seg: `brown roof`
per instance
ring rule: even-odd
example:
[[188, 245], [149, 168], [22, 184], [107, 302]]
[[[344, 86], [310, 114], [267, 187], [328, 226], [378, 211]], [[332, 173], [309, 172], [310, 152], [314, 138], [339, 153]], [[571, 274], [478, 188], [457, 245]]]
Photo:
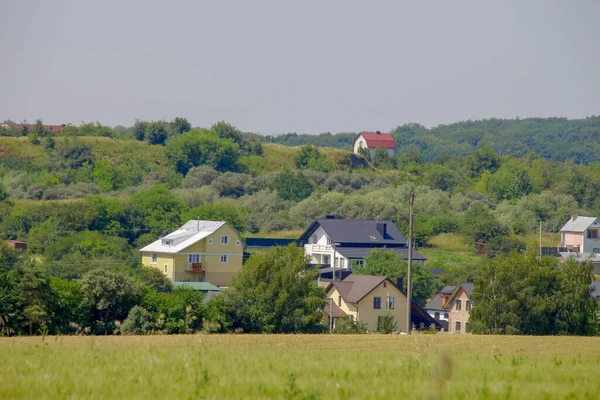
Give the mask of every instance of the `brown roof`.
[[331, 300], [333, 299], [325, 299], [325, 306], [323, 312], [324, 310], [325, 315], [330, 316], [331, 303], [332, 305], [333, 303], [333, 317], [336, 318], [342, 318], [348, 315], [340, 308], [334, 303], [336, 302]]
[[332, 286], [336, 288], [345, 301], [351, 303], [357, 303], [369, 293], [382, 283], [384, 281], [389, 279], [384, 276], [363, 275], [351, 274], [342, 281], [335, 281], [329, 284], [326, 291], [329, 291]]

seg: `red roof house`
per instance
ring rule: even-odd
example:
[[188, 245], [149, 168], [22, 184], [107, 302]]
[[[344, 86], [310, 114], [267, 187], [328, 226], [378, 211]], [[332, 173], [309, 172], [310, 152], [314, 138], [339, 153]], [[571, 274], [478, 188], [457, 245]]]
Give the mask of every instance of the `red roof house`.
[[357, 136], [354, 141], [354, 153], [359, 154], [360, 148], [368, 148], [371, 154], [371, 159], [374, 155], [374, 152], [377, 147], [380, 147], [388, 150], [388, 154], [393, 157], [396, 147], [396, 143], [393, 137], [390, 133], [383, 133], [379, 131], [374, 132], [360, 132]]

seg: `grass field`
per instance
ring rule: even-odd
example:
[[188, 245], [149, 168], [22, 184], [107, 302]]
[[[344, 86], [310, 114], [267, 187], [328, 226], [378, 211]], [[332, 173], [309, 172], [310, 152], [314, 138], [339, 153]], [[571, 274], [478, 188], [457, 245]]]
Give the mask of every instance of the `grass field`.
[[388, 336], [378, 335], [350, 336], [324, 335], [207, 335], [128, 337], [62, 337], [0, 338], [0, 399], [80, 398], [85, 399], [112, 398], [168, 398], [179, 399], [212, 398], [365, 399], [371, 398], [402, 399], [598, 399], [600, 395], [600, 342], [597, 338], [480, 336], [443, 334], [439, 335]]

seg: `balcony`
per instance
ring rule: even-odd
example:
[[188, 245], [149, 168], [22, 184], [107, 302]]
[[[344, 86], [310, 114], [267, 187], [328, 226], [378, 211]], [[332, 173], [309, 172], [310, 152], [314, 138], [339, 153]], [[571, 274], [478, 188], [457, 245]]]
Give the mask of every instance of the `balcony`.
[[188, 263], [188, 266], [186, 270], [187, 272], [196, 273], [200, 273], [204, 272], [203, 269], [202, 263]]
[[317, 253], [331, 253], [332, 251], [332, 246], [330, 245], [306, 244], [308, 245], [305, 245], [305, 250], [310, 253], [312, 254]]

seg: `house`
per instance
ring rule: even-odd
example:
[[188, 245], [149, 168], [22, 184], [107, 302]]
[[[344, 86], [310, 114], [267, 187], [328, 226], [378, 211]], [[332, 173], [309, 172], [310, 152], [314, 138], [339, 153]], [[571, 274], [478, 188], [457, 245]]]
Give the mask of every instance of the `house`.
[[566, 248], [569, 252], [582, 253], [600, 253], [600, 222], [597, 218], [593, 217], [572, 216], [566, 224], [560, 229], [561, 241], [558, 247], [561, 248]]
[[353, 152], [356, 154], [360, 154], [360, 149], [368, 148], [372, 160], [377, 146], [387, 150], [389, 156], [393, 156], [396, 148], [396, 143], [393, 137], [390, 133], [383, 133], [379, 131], [374, 132], [360, 132], [356, 137], [353, 144]]
[[202, 291], [205, 295], [202, 301], [203, 303], [207, 303], [210, 299], [216, 296], [222, 295], [222, 289], [208, 282], [172, 282], [173, 288], [181, 287], [182, 288], [188, 288], [197, 291]]
[[429, 302], [426, 306], [425, 309], [430, 316], [441, 323], [442, 327], [446, 330], [448, 330], [448, 323], [449, 315], [448, 310], [444, 309], [444, 306], [456, 288], [455, 286], [445, 286], [439, 293], [434, 296]]
[[[392, 221], [358, 220], [339, 219], [330, 216], [314, 221], [302, 235], [299, 240], [304, 246], [306, 256], [310, 259], [311, 264], [321, 265], [321, 276], [331, 275], [335, 272], [338, 278], [351, 272], [353, 264], [363, 265], [364, 257], [373, 249], [382, 248], [400, 255], [406, 260], [408, 256], [408, 249], [406, 240], [396, 227]], [[427, 259], [413, 249], [412, 256], [414, 261], [423, 264]]]
[[[351, 274], [341, 281], [332, 281], [325, 289], [327, 294], [324, 311], [328, 317], [333, 317], [334, 325], [339, 322], [339, 318], [350, 318], [365, 324], [370, 331], [377, 331], [380, 318], [390, 313], [397, 324], [397, 331], [406, 332], [407, 297], [403, 291], [387, 277], [381, 276]], [[428, 329], [432, 324], [438, 329], [442, 326], [414, 302], [411, 306], [411, 322], [418, 329]]]
[[470, 333], [469, 316], [472, 306], [472, 302], [470, 298], [472, 294], [473, 287], [473, 283], [469, 282], [465, 283], [461, 283], [457, 286], [455, 288], [442, 307], [448, 312], [448, 331], [456, 333]]
[[591, 290], [592, 288], [592, 292], [591, 294], [594, 299], [598, 302], [600, 303], [600, 281], [595, 280], [590, 286]]
[[211, 221], [191, 220], [180, 228], [173, 232], [141, 249], [143, 264], [160, 270], [173, 281], [210, 282], [218, 286], [225, 286], [229, 285], [234, 275], [242, 269], [243, 251], [242, 240], [236, 230], [224, 221]]
[[25, 242], [13, 240], [8, 240], [5, 242], [8, 247], [21, 250], [26, 250], [27, 248], [27, 243]]
[[[35, 129], [36, 124], [16, 124], [0, 123], [0, 127], [8, 128], [14, 131], [21, 132], [25, 126], [30, 132]], [[65, 129], [66, 124], [59, 125], [42, 125], [43, 129], [55, 134]]]

